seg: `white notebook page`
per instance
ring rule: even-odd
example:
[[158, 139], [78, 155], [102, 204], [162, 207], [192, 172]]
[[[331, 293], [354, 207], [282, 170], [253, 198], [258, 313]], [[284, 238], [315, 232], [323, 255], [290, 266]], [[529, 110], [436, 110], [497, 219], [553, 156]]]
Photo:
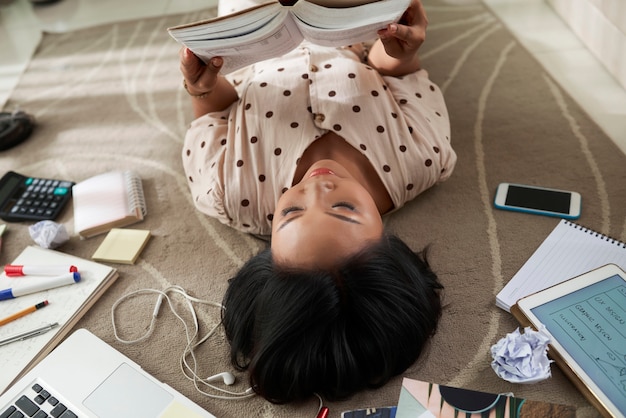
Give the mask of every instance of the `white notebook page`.
[[502, 290], [496, 295], [496, 305], [506, 311], [521, 298], [610, 263], [616, 264], [626, 271], [626, 244], [566, 220], [561, 220], [539, 247]]

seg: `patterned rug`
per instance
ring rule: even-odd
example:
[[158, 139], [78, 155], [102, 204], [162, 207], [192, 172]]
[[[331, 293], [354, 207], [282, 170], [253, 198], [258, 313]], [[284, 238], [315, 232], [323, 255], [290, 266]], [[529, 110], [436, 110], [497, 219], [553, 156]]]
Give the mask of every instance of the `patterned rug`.
[[[618, 149], [482, 4], [453, 5], [442, 0], [425, 0], [430, 23], [427, 41], [422, 50], [423, 65], [443, 90], [451, 116], [452, 140], [460, 160], [450, 180], [428, 191], [389, 218], [386, 225], [417, 250], [430, 244], [430, 260], [445, 286], [445, 308], [440, 327], [427, 352], [403, 376], [494, 393], [510, 392], [529, 399], [575, 405], [579, 417], [599, 415], [560, 370], [553, 368], [553, 378], [533, 385], [513, 385], [498, 378], [490, 367], [490, 347], [518, 326], [513, 317], [495, 306], [495, 296], [557, 224], [557, 219], [495, 210], [491, 202], [498, 182], [511, 181], [579, 191], [583, 197], [583, 213], [578, 223], [622, 240], [626, 239], [626, 157]], [[146, 370], [193, 399], [218, 417], [313, 417], [318, 409], [317, 398], [301, 404], [277, 406], [258, 398], [240, 401], [214, 400], [200, 394], [180, 372], [179, 359], [185, 344], [183, 327], [170, 311], [162, 308], [154, 335], [145, 342], [125, 346], [114, 339], [109, 310], [117, 299], [131, 291], [144, 288], [162, 289], [176, 283], [196, 297], [220, 302], [230, 276], [266, 243], [232, 230], [198, 212], [192, 203], [181, 165], [182, 139], [192, 114], [188, 96], [182, 88], [177, 55], [179, 47], [166, 32], [165, 28], [214, 15], [214, 10], [107, 25], [63, 34], [47, 34], [5, 108], [12, 110], [16, 105], [35, 116], [39, 124], [32, 137], [16, 148], [0, 153], [0, 169], [78, 181], [112, 169], [133, 169], [142, 176], [149, 214], [138, 227], [152, 230], [153, 237], [135, 265], [118, 265], [121, 277], [79, 323], [142, 365]], [[362, 392], [346, 401], [328, 404], [333, 418], [345, 410], [397, 404], [402, 375], [380, 389]], [[199, 374], [208, 376], [228, 369], [227, 344], [221, 331], [199, 350]], [[122, 332], [128, 336], [142, 334], [148, 325], [153, 300], [136, 299], [120, 311]], [[9, 224], [0, 256], [3, 263], [11, 262], [31, 242], [27, 224]], [[83, 240], [74, 236], [58, 250], [89, 259], [104, 236]], [[218, 309], [200, 306], [199, 317], [203, 332], [219, 321]], [[73, 236], [73, 213], [70, 208], [59, 219]], [[237, 373], [237, 390], [246, 389], [246, 374]]]

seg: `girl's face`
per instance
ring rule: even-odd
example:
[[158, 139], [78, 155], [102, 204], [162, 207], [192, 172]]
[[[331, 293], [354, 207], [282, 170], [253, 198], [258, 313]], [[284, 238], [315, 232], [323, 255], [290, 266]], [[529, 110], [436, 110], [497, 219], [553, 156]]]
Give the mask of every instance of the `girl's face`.
[[382, 219], [371, 195], [342, 165], [332, 160], [321, 160], [311, 166], [301, 181], [283, 194], [279, 200], [273, 218], [271, 248], [274, 261], [281, 265], [302, 268], [329, 268], [363, 248], [368, 244], [381, 238], [383, 231]]

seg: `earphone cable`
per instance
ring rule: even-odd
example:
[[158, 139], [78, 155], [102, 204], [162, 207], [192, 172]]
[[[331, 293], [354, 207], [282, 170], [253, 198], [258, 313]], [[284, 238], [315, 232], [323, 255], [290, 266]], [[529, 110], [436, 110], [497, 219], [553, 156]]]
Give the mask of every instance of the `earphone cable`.
[[[162, 291], [155, 289], [142, 289], [131, 292], [119, 298], [113, 305], [111, 309], [111, 317], [114, 336], [120, 342], [126, 344], [132, 344], [144, 341], [151, 336], [155, 328], [158, 314], [164, 299], [173, 314], [184, 326], [187, 343], [179, 360], [179, 366], [184, 376], [193, 383], [197, 391], [209, 397], [229, 400], [249, 398], [256, 395], [250, 388], [243, 392], [236, 392], [227, 390], [211, 384], [198, 375], [198, 363], [195, 353], [195, 349], [210, 338], [214, 334], [221, 324], [221, 320], [200, 339], [199, 334], [199, 323], [193, 303], [197, 303], [216, 307], [223, 309], [221, 304], [204, 300], [190, 296], [181, 286], [173, 285]], [[120, 336], [116, 323], [116, 312], [120, 304], [127, 300], [147, 294], [158, 294], [148, 329], [143, 335], [134, 339], [125, 339]], [[176, 310], [171, 300], [170, 293], [177, 294], [183, 297], [194, 325], [192, 332], [189, 325]], [[225, 395], [218, 395], [207, 392], [201, 388], [201, 384]], [[187, 356], [191, 357], [191, 364], [187, 361]]]

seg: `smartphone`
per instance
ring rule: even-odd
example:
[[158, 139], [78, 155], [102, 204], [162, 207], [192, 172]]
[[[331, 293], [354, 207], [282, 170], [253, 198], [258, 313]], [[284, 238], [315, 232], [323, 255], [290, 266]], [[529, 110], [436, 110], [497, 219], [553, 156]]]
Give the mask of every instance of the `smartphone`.
[[569, 219], [576, 219], [580, 217], [581, 211], [581, 203], [582, 199], [579, 193], [572, 191], [561, 190], [542, 187], [510, 183], [500, 183], [497, 188], [494, 201], [495, 207], [501, 209]]

